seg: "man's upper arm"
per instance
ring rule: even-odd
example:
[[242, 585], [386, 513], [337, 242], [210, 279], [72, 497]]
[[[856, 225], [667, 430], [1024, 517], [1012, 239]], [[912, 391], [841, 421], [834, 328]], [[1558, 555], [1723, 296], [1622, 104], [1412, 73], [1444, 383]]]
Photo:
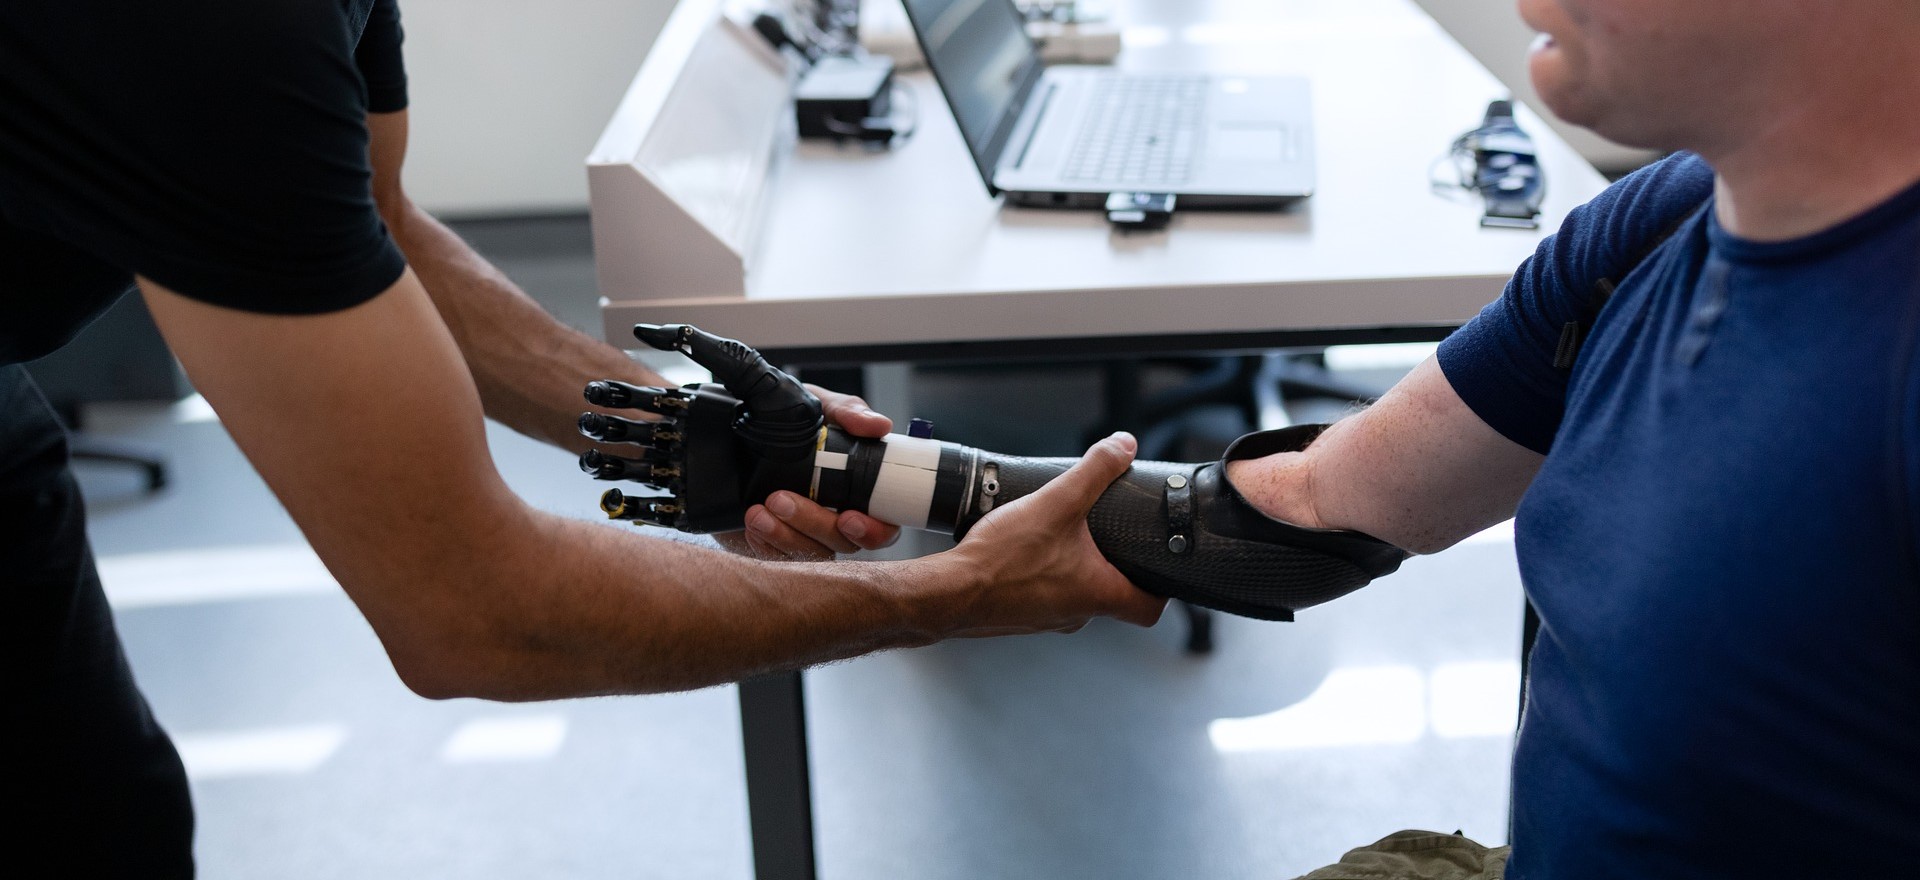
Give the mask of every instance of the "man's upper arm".
[[1599, 278], [1622, 279], [1641, 244], [1697, 206], [1712, 186], [1711, 170], [1695, 157], [1680, 156], [1634, 174], [1573, 213], [1519, 270], [1498, 299], [1442, 344], [1436, 356], [1421, 365], [1377, 404], [1331, 430], [1310, 448], [1311, 494], [1319, 515], [1327, 524], [1364, 530], [1418, 553], [1439, 549], [1510, 516], [1544, 460], [1565, 410], [1569, 373], [1553, 365], [1562, 326], [1585, 317], [1579, 309]]
[[1509, 517], [1543, 461], [1542, 455], [1511, 441], [1487, 425], [1457, 395], [1434, 358], [1427, 359], [1370, 408], [1335, 423], [1303, 453], [1289, 453], [1229, 464], [1230, 479], [1245, 498], [1264, 513], [1300, 525], [1361, 531], [1415, 553], [1432, 553]]
[[1579, 316], [1578, 306], [1598, 277], [1620, 278], [1638, 242], [1656, 234], [1676, 214], [1693, 209], [1711, 185], [1711, 174], [1697, 158], [1682, 156], [1641, 171], [1575, 211], [1517, 272], [1503, 293], [1374, 406], [1335, 425], [1301, 455], [1238, 463], [1231, 471], [1235, 485], [1262, 511], [1294, 522], [1361, 530], [1414, 552], [1434, 552], [1510, 516], [1541, 465], [1564, 412], [1569, 377], [1552, 364], [1561, 326]]
[[154, 316], [194, 383], [219, 413], [226, 427], [293, 516], [316, 550], [395, 654], [396, 666], [405, 665], [404, 650], [431, 650], [437, 634], [420, 630], [447, 621], [460, 584], [478, 585], [477, 568], [509, 557], [523, 508], [499, 479], [486, 449], [479, 400], [458, 350], [410, 271], [387, 291], [352, 308], [319, 315], [274, 315], [240, 311], [189, 299], [144, 278], [139, 282]]

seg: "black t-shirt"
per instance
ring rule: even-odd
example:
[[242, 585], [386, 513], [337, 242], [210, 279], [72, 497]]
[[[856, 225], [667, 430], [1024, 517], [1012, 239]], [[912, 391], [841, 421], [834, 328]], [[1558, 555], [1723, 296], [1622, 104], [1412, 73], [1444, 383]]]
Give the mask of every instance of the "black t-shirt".
[[5, 0], [0, 5], [0, 365], [32, 359], [56, 349], [127, 290], [136, 272], [195, 300], [251, 311], [287, 314], [327, 312], [358, 304], [393, 285], [405, 266], [373, 203], [365, 115], [407, 106], [397, 0], [195, 0], [186, 4], [129, 0]]

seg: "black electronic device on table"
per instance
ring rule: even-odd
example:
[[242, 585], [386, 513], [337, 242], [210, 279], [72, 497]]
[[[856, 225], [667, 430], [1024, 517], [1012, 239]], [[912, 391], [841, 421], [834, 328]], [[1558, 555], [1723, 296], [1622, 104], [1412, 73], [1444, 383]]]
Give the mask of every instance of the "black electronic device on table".
[[1490, 103], [1481, 127], [1463, 137], [1462, 147], [1473, 152], [1474, 172], [1471, 186], [1484, 200], [1483, 226], [1534, 229], [1539, 227], [1540, 208], [1545, 196], [1545, 181], [1538, 164], [1534, 142], [1515, 122], [1512, 100], [1497, 100]]
[[883, 144], [897, 134], [891, 118], [894, 62], [882, 56], [866, 57], [828, 56], [819, 59], [807, 70], [795, 87], [794, 99], [799, 136], [809, 138], [850, 139]]
[[857, 39], [858, 5], [854, 0], [806, 0], [782, 16], [770, 11], [758, 14], [751, 27], [778, 50], [789, 50], [804, 68], [794, 88], [794, 109], [799, 137], [861, 142], [879, 148], [911, 133], [911, 124], [903, 129], [893, 121], [894, 63], [889, 57], [869, 55], [859, 48]]

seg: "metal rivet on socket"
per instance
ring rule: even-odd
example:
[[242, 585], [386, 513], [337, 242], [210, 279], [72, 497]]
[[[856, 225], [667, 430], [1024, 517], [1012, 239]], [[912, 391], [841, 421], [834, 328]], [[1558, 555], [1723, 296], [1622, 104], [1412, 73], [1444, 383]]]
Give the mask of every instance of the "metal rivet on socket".
[[1179, 489], [1184, 488], [1187, 484], [1187, 479], [1182, 475], [1175, 474], [1168, 477], [1166, 481], [1167, 485], [1173, 489]]
[[1184, 535], [1173, 535], [1169, 540], [1167, 545], [1170, 552], [1177, 554], [1184, 554], [1188, 548], [1188, 538]]

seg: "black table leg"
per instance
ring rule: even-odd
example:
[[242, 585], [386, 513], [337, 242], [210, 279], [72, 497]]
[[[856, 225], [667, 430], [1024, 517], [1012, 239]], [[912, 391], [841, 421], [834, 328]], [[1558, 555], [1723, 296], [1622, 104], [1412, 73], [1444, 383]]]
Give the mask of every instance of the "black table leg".
[[[739, 683], [739, 693], [751, 840], [756, 880], [816, 880], [816, 864], [802, 673], [797, 671], [760, 676]], [[806, 369], [804, 379], [851, 395], [863, 393], [864, 373], [858, 366], [833, 369]], [[802, 371], [788, 368], [798, 376]]]
[[739, 693], [754, 875], [757, 880], [815, 880], [816, 868], [802, 673], [795, 671], [751, 678], [739, 684]]
[[[738, 684], [752, 854], [755, 880], [815, 880], [817, 874], [802, 672], [774, 673], [749, 679]], [[833, 390], [856, 394], [863, 393], [863, 372], [857, 367], [834, 369], [808, 369], [803, 378]]]

